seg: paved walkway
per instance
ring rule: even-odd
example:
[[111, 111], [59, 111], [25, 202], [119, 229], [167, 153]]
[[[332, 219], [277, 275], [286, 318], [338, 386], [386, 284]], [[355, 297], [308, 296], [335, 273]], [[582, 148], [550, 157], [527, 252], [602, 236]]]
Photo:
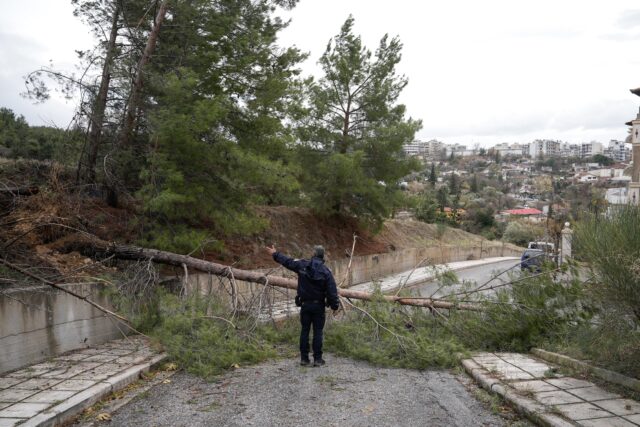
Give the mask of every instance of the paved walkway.
[[151, 366], [158, 363], [167, 356], [153, 352], [146, 339], [138, 336], [109, 342], [102, 345], [76, 351], [0, 376], [0, 427], [19, 425], [24, 426], [46, 426], [60, 424], [110, 393], [120, 389], [138, 379], [141, 372], [148, 371]]
[[527, 413], [543, 425], [564, 426], [617, 427], [640, 426], [640, 403], [607, 391], [588, 381], [558, 374], [556, 366], [527, 355], [512, 353], [477, 353], [470, 359], [462, 361], [466, 370], [486, 388], [501, 395], [523, 412]]

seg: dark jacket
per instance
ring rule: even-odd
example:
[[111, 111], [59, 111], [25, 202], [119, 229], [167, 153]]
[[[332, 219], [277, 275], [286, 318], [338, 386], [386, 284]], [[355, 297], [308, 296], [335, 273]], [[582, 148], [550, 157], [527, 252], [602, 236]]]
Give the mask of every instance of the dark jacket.
[[273, 259], [286, 268], [298, 274], [298, 287], [297, 291], [302, 301], [326, 301], [333, 311], [339, 309], [339, 302], [335, 280], [330, 270], [324, 265], [324, 261], [320, 258], [314, 256], [311, 260], [299, 259], [292, 259], [279, 252], [273, 253]]

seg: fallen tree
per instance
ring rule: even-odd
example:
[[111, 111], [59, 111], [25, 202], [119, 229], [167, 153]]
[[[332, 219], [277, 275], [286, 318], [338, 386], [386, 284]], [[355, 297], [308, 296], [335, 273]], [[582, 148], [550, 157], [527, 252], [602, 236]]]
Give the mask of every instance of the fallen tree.
[[[248, 282], [290, 289], [297, 289], [297, 280], [283, 277], [266, 275], [260, 272], [244, 270], [188, 256], [160, 250], [144, 248], [135, 246], [110, 243], [94, 239], [73, 241], [70, 248], [77, 250], [86, 256], [111, 257], [124, 260], [147, 260], [157, 263], [191, 269], [215, 275]], [[470, 310], [477, 311], [482, 310], [478, 306], [466, 303], [458, 303], [428, 298], [409, 298], [398, 296], [384, 295], [385, 300], [403, 305], [415, 306], [429, 308]], [[337, 293], [344, 298], [363, 300], [372, 300], [374, 295], [367, 292], [339, 288]]]
[[39, 188], [36, 186], [26, 186], [24, 187], [0, 187], [0, 195], [19, 196], [28, 196], [37, 194], [39, 192]]

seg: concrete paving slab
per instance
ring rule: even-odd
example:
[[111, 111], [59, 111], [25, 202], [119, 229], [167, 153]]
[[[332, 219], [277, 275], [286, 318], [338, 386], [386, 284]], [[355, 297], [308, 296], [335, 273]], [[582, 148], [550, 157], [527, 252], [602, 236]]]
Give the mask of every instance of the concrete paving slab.
[[41, 378], [47, 378], [63, 380], [70, 379], [74, 377], [79, 374], [98, 367], [103, 364], [100, 362], [88, 362], [83, 361], [79, 362], [74, 362], [61, 368], [54, 371], [49, 372], [41, 376]]
[[512, 370], [514, 371], [510, 371], [502, 372], [498, 375], [505, 380], [509, 381], [516, 380], [531, 380], [535, 378], [531, 375], [521, 370]]
[[529, 361], [525, 361], [527, 362], [519, 362], [512, 363], [516, 366], [528, 372], [535, 371], [543, 371], [543, 372], [547, 371], [552, 368], [550, 366], [546, 364]]
[[532, 380], [528, 381], [523, 381], [513, 382], [509, 385], [520, 391], [527, 392], [542, 392], [555, 391], [559, 390], [559, 389], [543, 381], [539, 380]]
[[546, 382], [564, 390], [568, 389], [581, 388], [593, 386], [593, 383], [587, 381], [569, 377], [565, 378], [546, 379]]
[[56, 360], [65, 361], [80, 361], [90, 356], [90, 355], [78, 353], [71, 353], [73, 354], [69, 354], [56, 357]]
[[6, 377], [27, 379], [37, 377], [51, 370], [51, 368], [47, 369], [38, 369], [29, 367], [31, 368], [28, 368], [12, 372], [13, 373], [6, 374]]
[[589, 403], [574, 403], [572, 404], [557, 405], [556, 409], [570, 419], [576, 421], [609, 417], [614, 416], [611, 413]]
[[129, 355], [135, 351], [135, 349], [114, 348], [112, 348], [103, 353], [103, 355], [123, 356], [128, 355]]
[[79, 354], [90, 356], [100, 354], [106, 351], [105, 347], [100, 346], [99, 348], [87, 348], [80, 351], [79, 350]]
[[116, 364], [105, 364], [84, 372], [73, 378], [75, 379], [96, 380], [100, 381], [114, 375], [123, 370], [123, 366]]
[[111, 362], [117, 359], [118, 357], [117, 355], [105, 354], [100, 354], [92, 356], [91, 356], [84, 360], [83, 362], [100, 362], [104, 363], [107, 362]]
[[0, 418], [29, 418], [34, 416], [45, 409], [51, 405], [48, 403], [17, 403], [0, 411]]
[[22, 378], [2, 377], [0, 377], [0, 390], [2, 390], [13, 386], [20, 383], [24, 382], [25, 380], [26, 379]]
[[640, 414], [638, 414], [634, 415], [624, 416], [625, 419], [638, 425], [640, 425]]
[[83, 390], [92, 386], [96, 384], [98, 381], [91, 380], [73, 379], [69, 379], [71, 380], [66, 380], [57, 384], [50, 389], [54, 390], [58, 390], [77, 391]]
[[137, 355], [133, 354], [135, 355], [130, 355], [118, 358], [118, 359], [113, 362], [122, 365], [128, 365], [137, 364], [142, 362], [148, 358], [147, 356], [141, 355]]
[[[36, 365], [15, 372], [10, 376], [0, 377], [0, 382], [4, 388], [0, 390], [0, 399], [10, 400], [4, 403], [0, 402], [0, 419], [9, 425], [19, 422], [22, 427], [61, 425], [72, 417], [108, 394], [123, 387], [139, 378], [140, 372], [148, 371], [150, 367], [164, 360], [166, 355], [156, 353], [150, 349], [146, 339], [134, 339], [115, 346], [101, 346], [81, 350], [82, 357], [78, 357], [76, 353], [71, 353], [41, 364]], [[104, 362], [102, 360], [113, 359], [126, 362], [126, 360], [138, 362], [131, 364]], [[125, 345], [129, 348], [119, 348]], [[96, 361], [86, 361], [91, 358]]]
[[541, 403], [545, 405], [557, 405], [583, 402], [582, 399], [570, 394], [565, 391], [559, 390], [555, 390], [557, 391], [538, 392], [534, 394], [535, 399]]
[[12, 427], [17, 425], [25, 421], [25, 418], [0, 418], [0, 427]]
[[610, 399], [616, 399], [621, 397], [617, 394], [611, 393], [604, 390], [596, 386], [591, 387], [572, 389], [568, 390], [568, 392], [581, 398], [586, 401], [591, 402]]
[[47, 389], [52, 387], [61, 381], [56, 379], [38, 378], [33, 378], [15, 385], [14, 384], [13, 389], [28, 390], [34, 390], [39, 391]]
[[28, 403], [47, 403], [52, 404], [60, 402], [70, 397], [76, 393], [76, 391], [45, 390], [33, 395], [22, 401]]
[[616, 415], [622, 415], [626, 416], [630, 415], [639, 414], [640, 416], [640, 403], [633, 400], [627, 399], [623, 399], [619, 398], [619, 399], [599, 401], [594, 404]]
[[0, 402], [8, 403], [13, 403], [18, 402], [36, 393], [38, 390], [26, 390], [10, 389], [6, 389], [0, 392]]
[[608, 417], [606, 418], [601, 418], [588, 420], [584, 420], [580, 421], [579, 425], [586, 427], [634, 427], [636, 425], [620, 417]]

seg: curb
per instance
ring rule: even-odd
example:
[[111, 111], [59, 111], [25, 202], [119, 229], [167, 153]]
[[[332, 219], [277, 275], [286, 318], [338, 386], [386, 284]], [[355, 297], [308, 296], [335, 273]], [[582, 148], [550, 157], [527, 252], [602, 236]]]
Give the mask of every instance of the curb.
[[616, 372], [590, 365], [586, 363], [561, 354], [556, 353], [537, 348], [532, 348], [530, 353], [547, 361], [568, 367], [580, 372], [588, 373], [605, 381], [625, 387], [640, 393], [640, 380], [629, 377]]
[[87, 408], [91, 406], [109, 394], [119, 390], [134, 382], [139, 378], [141, 373], [148, 371], [166, 359], [168, 355], [164, 353], [154, 357], [146, 363], [135, 365], [118, 374], [103, 381], [75, 395], [61, 403], [50, 408], [20, 425], [26, 427], [53, 427], [63, 424]]
[[514, 407], [516, 411], [527, 418], [535, 424], [547, 427], [574, 427], [574, 424], [554, 414], [546, 412], [545, 406], [538, 403], [531, 399], [526, 398], [512, 391], [498, 380], [489, 376], [483, 368], [471, 359], [466, 359], [461, 361], [466, 372], [486, 390], [491, 393], [497, 394]]

